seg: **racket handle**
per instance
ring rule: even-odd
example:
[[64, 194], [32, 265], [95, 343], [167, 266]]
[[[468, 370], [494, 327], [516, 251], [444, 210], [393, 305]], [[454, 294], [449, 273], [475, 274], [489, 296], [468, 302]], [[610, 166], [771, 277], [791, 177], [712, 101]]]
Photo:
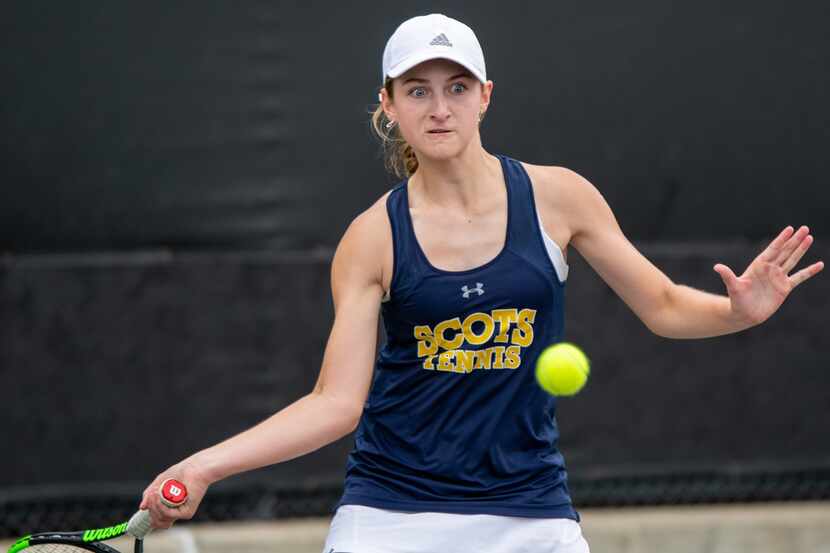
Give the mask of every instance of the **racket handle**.
[[181, 482], [175, 479], [167, 478], [159, 487], [159, 500], [165, 505], [170, 508], [178, 508], [187, 501], [188, 494], [186, 486]]
[[[168, 507], [173, 508], [177, 508], [184, 504], [187, 500], [188, 495], [186, 486], [178, 480], [167, 478], [159, 487], [159, 498], [162, 503]], [[139, 510], [133, 515], [128, 523], [126, 532], [137, 539], [141, 540], [152, 531], [150, 512], [149, 510]]]
[[131, 518], [128, 523], [126, 532], [135, 538], [141, 540], [152, 531], [150, 511], [148, 510], [138, 510]]

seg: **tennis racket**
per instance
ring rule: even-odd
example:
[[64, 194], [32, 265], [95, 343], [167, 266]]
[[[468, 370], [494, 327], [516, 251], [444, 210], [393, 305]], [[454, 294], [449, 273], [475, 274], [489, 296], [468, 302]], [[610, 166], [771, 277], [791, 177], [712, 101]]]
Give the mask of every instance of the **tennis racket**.
[[[134, 537], [134, 553], [143, 553], [143, 538], [151, 532], [151, 519], [149, 510], [139, 510], [126, 522], [112, 526], [72, 532], [43, 532], [29, 535], [19, 539], [9, 548], [8, 553], [81, 553], [90, 551], [98, 553], [120, 553], [116, 549], [102, 542], [126, 535]], [[177, 508], [187, 501], [187, 490], [183, 483], [173, 479], [167, 479], [160, 486], [160, 500], [169, 507]]]

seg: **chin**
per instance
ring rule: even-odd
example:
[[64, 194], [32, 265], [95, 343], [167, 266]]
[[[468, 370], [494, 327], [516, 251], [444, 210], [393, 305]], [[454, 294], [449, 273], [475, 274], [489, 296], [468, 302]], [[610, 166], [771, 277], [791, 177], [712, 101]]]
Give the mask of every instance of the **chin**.
[[429, 143], [423, 144], [419, 151], [419, 155], [438, 161], [459, 157], [464, 150], [464, 145], [456, 143], [433, 144]]

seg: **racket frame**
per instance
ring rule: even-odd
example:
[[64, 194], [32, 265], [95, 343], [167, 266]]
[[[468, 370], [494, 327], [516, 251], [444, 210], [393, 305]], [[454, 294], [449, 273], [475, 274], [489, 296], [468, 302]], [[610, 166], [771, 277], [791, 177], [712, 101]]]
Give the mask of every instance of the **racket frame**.
[[[122, 553], [103, 542], [112, 539], [127, 535], [127, 522], [110, 527], [72, 532], [43, 532], [27, 535], [14, 542], [9, 549], [8, 553], [24, 552], [28, 548], [38, 545], [53, 544], [63, 544], [98, 553]], [[143, 553], [143, 539], [135, 538], [133, 553]]]

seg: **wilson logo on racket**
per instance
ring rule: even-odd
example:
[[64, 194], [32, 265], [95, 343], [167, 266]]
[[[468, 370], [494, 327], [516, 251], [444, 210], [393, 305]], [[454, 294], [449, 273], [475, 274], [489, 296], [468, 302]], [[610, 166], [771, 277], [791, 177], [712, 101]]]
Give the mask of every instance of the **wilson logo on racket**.
[[126, 531], [128, 522], [124, 522], [124, 523], [117, 525], [99, 529], [84, 530], [82, 539], [85, 542], [97, 541], [120, 535]]

